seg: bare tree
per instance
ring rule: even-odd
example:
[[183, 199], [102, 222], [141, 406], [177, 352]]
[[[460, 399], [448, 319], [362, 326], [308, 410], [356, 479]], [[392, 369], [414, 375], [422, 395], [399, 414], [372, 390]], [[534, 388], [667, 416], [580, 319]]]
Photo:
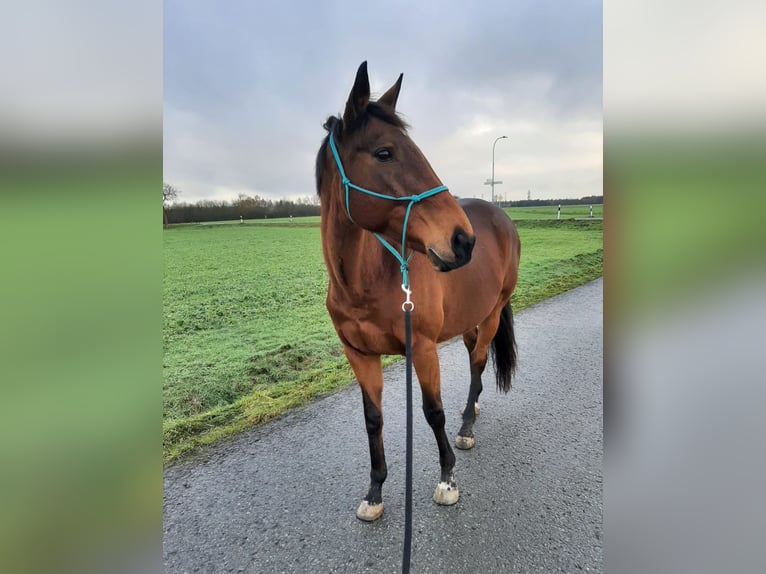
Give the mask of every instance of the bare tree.
[[168, 218], [166, 208], [167, 204], [172, 201], [176, 199], [180, 193], [180, 190], [165, 182], [163, 182], [163, 227], [167, 228], [168, 224]]

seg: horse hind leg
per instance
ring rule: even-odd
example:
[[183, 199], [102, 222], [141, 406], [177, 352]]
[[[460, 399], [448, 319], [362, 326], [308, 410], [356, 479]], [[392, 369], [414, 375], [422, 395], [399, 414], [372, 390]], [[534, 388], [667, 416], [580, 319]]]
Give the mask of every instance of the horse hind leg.
[[473, 427], [476, 417], [480, 411], [478, 399], [483, 389], [481, 378], [486, 366], [489, 346], [497, 331], [502, 307], [494, 312], [478, 326], [463, 335], [464, 343], [469, 352], [471, 379], [468, 397], [466, 404], [462, 411], [463, 422], [455, 440], [455, 446], [462, 450], [469, 450], [475, 446], [475, 438], [473, 432]]
[[[474, 415], [478, 416], [481, 410], [479, 405], [478, 398], [482, 390], [482, 386], [480, 377], [481, 373], [480, 372], [478, 382], [478, 389], [475, 389], [473, 383], [469, 388], [469, 398], [465, 405], [461, 408], [460, 412], [461, 416], [464, 415], [465, 410], [473, 397], [474, 411]], [[475, 347], [478, 331], [478, 327], [475, 328], [463, 334], [463, 340], [469, 355]], [[475, 382], [472, 375], [471, 383]]]

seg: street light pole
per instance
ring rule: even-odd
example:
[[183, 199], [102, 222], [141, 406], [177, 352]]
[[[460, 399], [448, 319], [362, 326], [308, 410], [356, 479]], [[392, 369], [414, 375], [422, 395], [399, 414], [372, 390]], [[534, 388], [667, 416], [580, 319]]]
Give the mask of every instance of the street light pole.
[[494, 186], [495, 185], [494, 170], [495, 161], [494, 163], [495, 151], [495, 146], [497, 142], [501, 139], [505, 139], [508, 137], [504, 135], [496, 138], [493, 144], [492, 159], [492, 166], [491, 189], [491, 200], [494, 205], [495, 201]]

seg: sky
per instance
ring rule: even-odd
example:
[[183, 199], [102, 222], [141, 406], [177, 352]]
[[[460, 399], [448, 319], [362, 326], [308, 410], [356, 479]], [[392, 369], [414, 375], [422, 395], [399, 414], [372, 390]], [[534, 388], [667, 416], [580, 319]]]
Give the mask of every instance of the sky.
[[409, 132], [446, 186], [458, 197], [489, 197], [493, 141], [506, 134], [495, 146], [495, 193], [507, 200], [578, 197], [602, 194], [603, 137], [602, 104], [602, 3], [586, 0], [391, 1], [386, 3], [364, 3], [345, 0], [306, 2], [228, 0], [224, 2], [166, 0], [164, 7], [163, 116], [164, 180], [182, 191], [178, 201], [193, 202], [202, 199], [234, 199], [240, 194], [274, 199], [308, 197], [315, 194], [314, 167], [316, 154], [325, 133], [321, 126], [328, 116], [342, 112], [360, 62], [367, 60], [373, 98], [384, 93], [402, 72], [404, 77], [397, 108], [411, 127]]

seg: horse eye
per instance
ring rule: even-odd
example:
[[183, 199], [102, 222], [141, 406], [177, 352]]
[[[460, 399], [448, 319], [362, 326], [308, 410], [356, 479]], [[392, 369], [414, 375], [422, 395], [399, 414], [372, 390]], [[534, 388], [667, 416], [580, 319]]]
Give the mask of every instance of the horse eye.
[[378, 161], [385, 162], [391, 161], [393, 158], [393, 154], [391, 148], [379, 148], [373, 154]]

